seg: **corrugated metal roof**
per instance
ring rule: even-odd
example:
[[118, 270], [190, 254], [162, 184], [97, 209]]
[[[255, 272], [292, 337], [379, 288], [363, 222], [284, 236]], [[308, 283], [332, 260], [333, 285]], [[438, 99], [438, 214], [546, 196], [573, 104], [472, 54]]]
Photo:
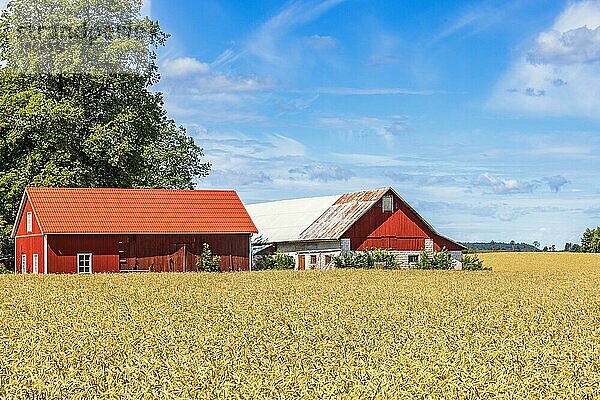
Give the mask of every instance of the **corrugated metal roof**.
[[306, 198], [271, 202], [247, 205], [247, 210], [258, 228], [259, 234], [264, 242], [270, 243], [295, 241], [299, 240], [301, 233], [338, 200], [340, 196], [333, 196]]
[[337, 240], [376, 203], [380, 199], [391, 189], [389, 188], [378, 189], [345, 194], [343, 195], [306, 229], [299, 235], [299, 240]]
[[257, 226], [263, 243], [291, 242], [298, 241], [325, 240], [337, 240], [373, 206], [388, 192], [394, 193], [427, 227], [434, 234], [455, 243], [450, 239], [440, 234], [392, 188], [379, 188], [381, 189], [368, 190], [334, 196], [297, 199], [255, 204], [247, 206], [249, 212]]
[[32, 204], [42, 230], [44, 234], [58, 233], [87, 234], [110, 233], [256, 233], [257, 229], [235, 191], [197, 190], [156, 190], [112, 189], [29, 188], [25, 191]]

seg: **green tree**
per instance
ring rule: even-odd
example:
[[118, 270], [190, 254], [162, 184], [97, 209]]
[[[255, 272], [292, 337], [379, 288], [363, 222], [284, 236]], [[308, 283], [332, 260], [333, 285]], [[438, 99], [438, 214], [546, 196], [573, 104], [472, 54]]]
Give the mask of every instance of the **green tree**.
[[201, 255], [197, 258], [196, 265], [199, 271], [204, 272], [221, 272], [221, 257], [217, 255], [214, 255], [208, 244], [204, 242], [203, 249]]
[[571, 252], [580, 252], [581, 250], [581, 246], [579, 244], [576, 243], [572, 244], [572, 245], [570, 249]]
[[8, 236], [15, 218], [20, 199], [26, 186], [110, 187], [135, 188], [193, 188], [195, 178], [207, 176], [211, 165], [202, 162], [202, 151], [184, 129], [168, 118], [161, 94], [150, 90], [160, 79], [156, 62], [156, 48], [164, 45], [168, 35], [160, 30], [158, 23], [140, 16], [142, 0], [35, 0], [11, 0], [0, 18], [0, 254], [12, 253], [12, 245]]
[[600, 226], [592, 230], [589, 228], [585, 231], [581, 240], [581, 251], [587, 253], [600, 253]]
[[485, 271], [489, 271], [492, 269], [485, 266], [482, 260], [478, 256], [477, 254], [465, 254], [463, 257], [463, 270], [472, 271], [479, 271], [477, 270]]

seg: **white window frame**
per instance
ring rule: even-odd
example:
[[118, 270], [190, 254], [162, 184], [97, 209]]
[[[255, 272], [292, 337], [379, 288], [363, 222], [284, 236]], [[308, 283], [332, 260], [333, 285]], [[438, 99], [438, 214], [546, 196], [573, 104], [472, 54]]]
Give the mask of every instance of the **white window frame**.
[[[93, 264], [93, 257], [92, 253], [78, 253], [77, 256], [77, 273], [80, 274], [92, 274], [93, 268], [92, 270]], [[82, 257], [89, 257], [89, 271], [81, 271], [81, 263]]]
[[[421, 257], [417, 254], [411, 254], [409, 255], [408, 256], [408, 260], [409, 264], [411, 264], [418, 263], [420, 258]], [[416, 259], [415, 261], [411, 261], [410, 259], [416, 257]]]
[[32, 257], [32, 265], [34, 275], [39, 273], [39, 255], [37, 254], [33, 254]]
[[393, 212], [394, 210], [394, 199], [392, 195], [385, 195], [382, 200], [382, 212]]
[[29, 233], [33, 232], [33, 213], [31, 212], [27, 212], [26, 217], [26, 227], [27, 233]]
[[21, 256], [21, 273], [23, 274], [27, 274], [27, 256], [24, 252]]

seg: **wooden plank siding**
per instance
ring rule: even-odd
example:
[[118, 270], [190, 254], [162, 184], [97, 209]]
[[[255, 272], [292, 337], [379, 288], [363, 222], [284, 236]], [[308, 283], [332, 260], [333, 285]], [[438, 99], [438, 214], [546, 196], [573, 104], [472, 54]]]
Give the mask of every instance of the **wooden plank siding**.
[[48, 259], [49, 273], [77, 273], [77, 253], [89, 253], [93, 255], [92, 267], [94, 273], [129, 271], [180, 272], [197, 270], [195, 266], [197, 256], [201, 254], [204, 242], [208, 244], [215, 255], [221, 256], [221, 271], [244, 271], [249, 270], [249, 234], [213, 235], [148, 235], [48, 235], [49, 255]]
[[366, 250], [372, 248], [376, 248], [403, 251], [417, 251], [425, 249], [425, 239], [433, 239], [437, 251], [444, 247], [450, 250], [462, 250], [459, 246], [435, 234], [401, 199], [394, 195], [394, 211], [382, 212], [382, 198], [377, 202], [345, 232], [342, 238], [351, 239], [351, 250]]
[[[44, 238], [35, 214], [32, 207], [30, 200], [27, 198], [23, 208], [23, 217], [19, 220], [19, 224], [16, 231], [15, 242], [15, 271], [21, 272], [22, 255], [26, 255], [26, 273], [33, 273], [33, 254], [38, 254], [38, 273], [44, 274]], [[27, 232], [27, 213], [32, 212], [32, 228], [31, 232]]]

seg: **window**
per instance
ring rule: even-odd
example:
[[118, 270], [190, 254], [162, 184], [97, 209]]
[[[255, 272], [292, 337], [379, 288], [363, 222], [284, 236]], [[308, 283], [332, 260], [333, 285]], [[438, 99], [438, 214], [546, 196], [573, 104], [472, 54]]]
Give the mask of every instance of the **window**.
[[393, 212], [394, 204], [394, 200], [392, 195], [387, 195], [383, 197], [382, 206], [382, 211], [385, 212]]
[[26, 225], [27, 233], [31, 233], [32, 231], [32, 212], [27, 212], [26, 219]]
[[342, 254], [348, 254], [351, 250], [351, 239], [341, 239], [340, 243], [341, 245], [341, 250]]
[[419, 260], [419, 255], [409, 255], [408, 258], [408, 263], [410, 264], [417, 263]]
[[39, 272], [39, 258], [38, 254], [33, 254], [32, 259], [33, 274], [38, 274]]
[[27, 258], [26, 254], [22, 254], [21, 259], [21, 272], [22, 274], [26, 274], [27, 272], [27, 265], [26, 267], [27, 262]]
[[317, 264], [317, 256], [315, 255], [311, 255], [310, 257], [310, 261], [311, 265], [313, 265]]
[[92, 272], [92, 254], [86, 253], [82, 254], [78, 254], [78, 273], [81, 274], [91, 274]]
[[333, 258], [329, 255], [326, 255], [325, 258], [325, 264], [328, 265], [331, 263], [332, 259]]

